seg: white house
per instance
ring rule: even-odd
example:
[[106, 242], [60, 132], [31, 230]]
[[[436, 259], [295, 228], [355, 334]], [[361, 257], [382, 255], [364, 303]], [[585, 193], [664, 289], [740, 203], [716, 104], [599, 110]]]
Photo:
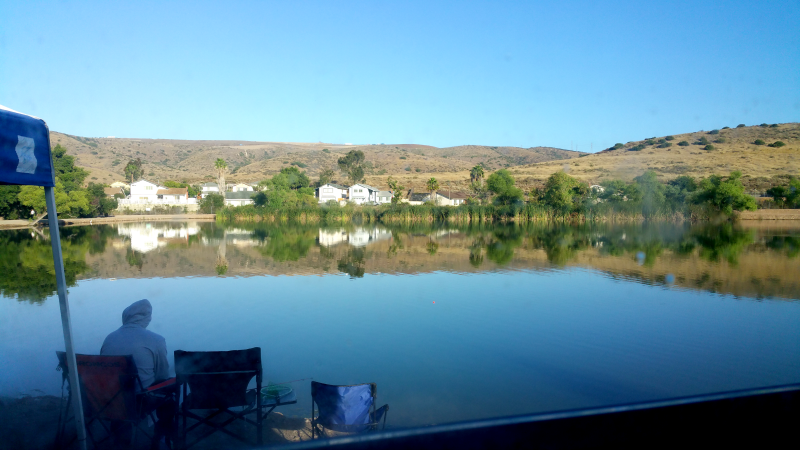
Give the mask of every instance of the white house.
[[214, 193], [218, 194], [220, 192], [218, 184], [213, 182], [208, 182], [201, 185], [201, 195], [204, 199], [208, 194]]
[[161, 189], [166, 189], [151, 182], [141, 179], [131, 184], [130, 199], [132, 202], [141, 203], [155, 203], [158, 198], [157, 192]]
[[188, 197], [188, 188], [168, 188], [160, 186], [143, 179], [141, 179], [131, 184], [131, 188], [129, 197], [118, 201], [120, 205], [170, 205], [172, 206], [196, 204], [196, 199]]
[[319, 187], [317, 191], [317, 195], [319, 203], [325, 203], [328, 201], [333, 200], [338, 202], [347, 199], [348, 195], [348, 188], [337, 184], [329, 183]]
[[446, 193], [442, 192], [437, 192], [438, 199], [437, 204], [441, 205], [456, 206], [463, 204], [466, 200], [468, 198], [466, 194], [459, 192]]
[[246, 191], [253, 192], [254, 190], [252, 186], [248, 184], [239, 183], [232, 186], [231, 192], [244, 192]]
[[377, 202], [380, 204], [384, 204], [391, 203], [392, 198], [394, 194], [390, 191], [379, 191], [377, 194]]
[[364, 184], [355, 184], [348, 189], [349, 200], [360, 205], [366, 203], [377, 202], [377, 195], [380, 190], [374, 187]]
[[161, 188], [156, 192], [157, 198], [161, 203], [172, 204], [176, 204], [180, 205], [189, 203], [188, 188]]
[[233, 206], [242, 206], [254, 203], [252, 196], [256, 193], [252, 191], [238, 191], [236, 192], [226, 192], [224, 201], [226, 205]]
[[407, 203], [411, 205], [422, 205], [423, 203], [431, 201], [430, 193], [414, 193], [413, 190], [409, 190], [405, 198], [401, 199], [403, 203]]

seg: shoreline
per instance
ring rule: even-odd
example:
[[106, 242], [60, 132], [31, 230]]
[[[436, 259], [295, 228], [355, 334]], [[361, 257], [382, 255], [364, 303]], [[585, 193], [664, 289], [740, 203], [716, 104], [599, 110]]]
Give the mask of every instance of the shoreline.
[[[107, 224], [132, 222], [171, 221], [193, 220], [208, 221], [216, 221], [216, 214], [176, 214], [174, 215], [124, 215], [96, 218], [79, 218], [59, 219], [59, 226], [82, 226], [100, 224]], [[31, 228], [35, 226], [33, 222], [26, 220], [0, 220], [0, 230], [21, 229]]]
[[737, 219], [742, 221], [777, 220], [800, 220], [800, 209], [761, 209], [754, 211], [743, 211], [739, 213]]

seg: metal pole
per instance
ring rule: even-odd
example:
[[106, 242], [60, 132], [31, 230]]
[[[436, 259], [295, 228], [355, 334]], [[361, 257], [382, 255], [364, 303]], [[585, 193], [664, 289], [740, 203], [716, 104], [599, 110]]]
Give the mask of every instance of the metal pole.
[[86, 434], [79, 381], [75, 354], [73, 346], [73, 340], [65, 277], [56, 206], [53, 187], [45, 187], [45, 194], [55, 271], [64, 338], [66, 349], [67, 366], [69, 375], [69, 380], [73, 411], [77, 430], [77, 437], [81, 450], [86, 450]]

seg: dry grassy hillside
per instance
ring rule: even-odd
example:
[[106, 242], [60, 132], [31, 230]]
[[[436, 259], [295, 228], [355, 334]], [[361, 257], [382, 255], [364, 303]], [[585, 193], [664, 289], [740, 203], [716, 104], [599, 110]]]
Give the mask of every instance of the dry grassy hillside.
[[[667, 136], [652, 138], [653, 143], [638, 151], [630, 151], [638, 145], [643, 144], [648, 140], [627, 142], [622, 148], [584, 155], [568, 161], [554, 160], [508, 168], [516, 177], [518, 185], [526, 191], [542, 185], [551, 174], [565, 169], [570, 175], [593, 184], [604, 180], [617, 178], [630, 180], [648, 170], [655, 170], [663, 180], [667, 180], [683, 175], [706, 177], [712, 174], [726, 174], [735, 170], [743, 171], [745, 187], [753, 191], [764, 191], [776, 182], [785, 183], [787, 175], [800, 176], [800, 123], [788, 123], [770, 127], [755, 126], [736, 128], [720, 129], [718, 134], [711, 134], [707, 131], [673, 135], [669, 147], [659, 148], [659, 141]], [[469, 171], [445, 173], [402, 173], [395, 176], [405, 186], [425, 191], [425, 181], [433, 175], [446, 190], [448, 185], [454, 190], [466, 191], [469, 186]], [[367, 177], [368, 182], [378, 185], [385, 182], [385, 177]], [[704, 136], [715, 150], [704, 150], [704, 145], [697, 144]], [[787, 144], [779, 148], [767, 146], [779, 140]], [[758, 139], [763, 140], [765, 145], [753, 144]], [[678, 146], [681, 141], [689, 142], [689, 146]], [[716, 142], [722, 138], [725, 142]]]
[[370, 145], [362, 146], [316, 143], [297, 143], [230, 141], [194, 141], [151, 139], [85, 138], [52, 132], [51, 139], [53, 144], [60, 144], [68, 149], [69, 154], [76, 155], [78, 165], [91, 170], [90, 181], [110, 183], [122, 179], [124, 166], [130, 159], [141, 158], [144, 163], [145, 177], [158, 181], [170, 180], [198, 182], [215, 179], [214, 162], [217, 158], [225, 158], [229, 167], [228, 180], [246, 182], [259, 181], [294, 163], [306, 170], [311, 177], [316, 177], [325, 168], [336, 169], [336, 160], [352, 149], [362, 150], [366, 157], [365, 171], [369, 176], [386, 178], [390, 174], [460, 172], [481, 163], [490, 170], [557, 159], [575, 158], [583, 153], [545, 147], [521, 148], [511, 147], [469, 146], [443, 148], [421, 145]]
[[[145, 162], [145, 177], [158, 181], [170, 180], [200, 182], [215, 179], [213, 164], [216, 158], [224, 158], [229, 164], [228, 181], [253, 182], [263, 180], [295, 162], [313, 178], [326, 168], [333, 168], [341, 182], [345, 182], [336, 168], [336, 160], [352, 149], [363, 150], [366, 156], [366, 183], [385, 188], [390, 174], [408, 188], [425, 191], [425, 183], [432, 175], [438, 179], [443, 190], [466, 191], [469, 186], [469, 169], [480, 162], [488, 173], [499, 168], [509, 168], [524, 191], [539, 186], [554, 172], [563, 170], [580, 179], [593, 183], [614, 178], [629, 180], [647, 170], [654, 170], [665, 180], [684, 174], [699, 177], [739, 170], [745, 175], [744, 181], [750, 190], [766, 190], [776, 176], [800, 174], [800, 123], [788, 123], [775, 126], [756, 126], [722, 129], [716, 134], [706, 131], [675, 135], [666, 141], [667, 136], [625, 143], [621, 148], [589, 154], [544, 147], [521, 148], [470, 145], [444, 148], [413, 144], [352, 146], [338, 144], [231, 141], [191, 141], [147, 139], [83, 138], [52, 132], [52, 142], [66, 147], [70, 154], [76, 155], [79, 165], [91, 171], [90, 180], [109, 183], [123, 178], [123, 169], [128, 160], [139, 157]], [[780, 148], [753, 144], [760, 139], [769, 144], [782, 140], [786, 145]], [[699, 143], [702, 138], [706, 138], [714, 150], [707, 150]], [[690, 145], [677, 145], [684, 140]]]
[[[716, 134], [706, 131], [675, 135], [668, 142], [672, 146], [659, 148], [658, 140], [667, 137], [653, 138], [654, 143], [647, 146], [645, 141], [628, 142], [620, 149], [607, 150], [564, 163], [554, 161], [514, 168], [513, 172], [520, 177], [544, 180], [552, 173], [565, 168], [573, 176], [591, 182], [612, 178], [629, 180], [647, 170], [653, 170], [667, 180], [682, 175], [690, 175], [696, 177], [705, 177], [711, 174], [725, 174], [738, 169], [748, 178], [768, 178], [785, 174], [800, 175], [800, 123], [790, 123], [771, 127], [756, 126], [722, 129]], [[758, 138], [768, 144], [781, 141], [787, 145], [779, 148], [753, 144]], [[704, 150], [705, 145], [698, 144], [701, 138], [706, 138], [715, 149]], [[639, 151], [631, 151], [640, 144], [646, 147]], [[681, 141], [689, 142], [689, 146], [678, 146]]]

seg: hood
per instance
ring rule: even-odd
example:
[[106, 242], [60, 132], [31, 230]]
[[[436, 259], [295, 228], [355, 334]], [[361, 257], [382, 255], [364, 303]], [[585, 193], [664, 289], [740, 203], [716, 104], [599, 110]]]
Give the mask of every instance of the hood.
[[151, 320], [152, 311], [152, 307], [150, 303], [146, 298], [133, 303], [124, 310], [122, 314], [122, 319], [123, 325], [138, 325], [145, 329], [148, 326]]

